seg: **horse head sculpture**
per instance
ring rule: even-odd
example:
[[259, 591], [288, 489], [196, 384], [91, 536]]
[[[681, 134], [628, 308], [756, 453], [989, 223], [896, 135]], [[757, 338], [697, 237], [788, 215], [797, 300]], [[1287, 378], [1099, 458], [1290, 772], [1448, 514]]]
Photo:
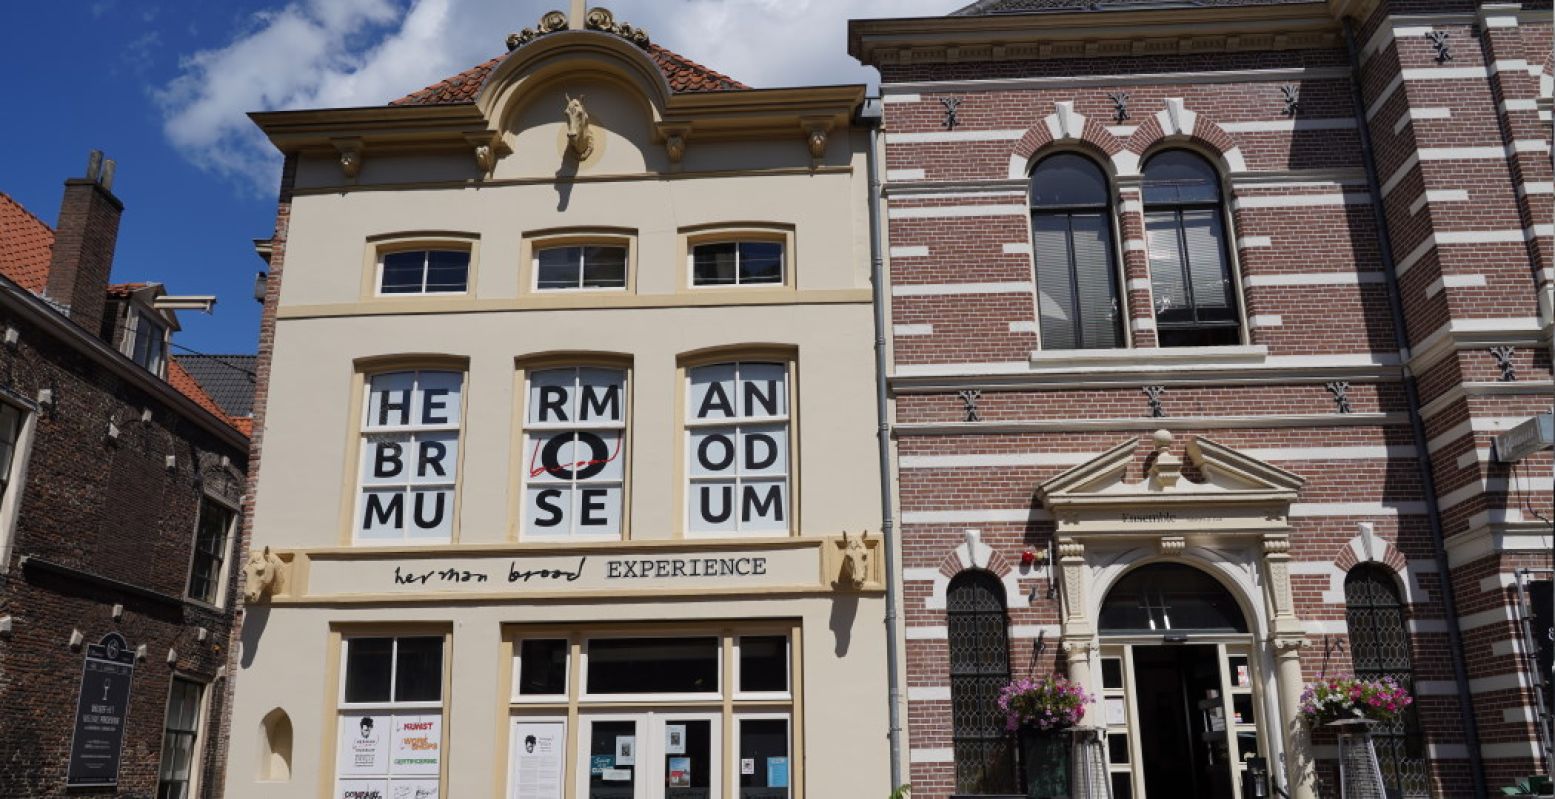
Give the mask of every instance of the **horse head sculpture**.
[[842, 560], [839, 572], [838, 585], [856, 590], [862, 588], [869, 576], [869, 552], [862, 537], [850, 537], [845, 531], [843, 537]]
[[244, 580], [243, 595], [246, 603], [256, 603], [266, 596], [272, 596], [283, 589], [286, 564], [280, 557], [271, 552], [270, 547], [266, 546], [262, 551], [252, 552], [244, 566]]
[[565, 112], [569, 145], [580, 160], [586, 159], [593, 153], [593, 138], [589, 113], [583, 106], [582, 97], [573, 98], [568, 95]]

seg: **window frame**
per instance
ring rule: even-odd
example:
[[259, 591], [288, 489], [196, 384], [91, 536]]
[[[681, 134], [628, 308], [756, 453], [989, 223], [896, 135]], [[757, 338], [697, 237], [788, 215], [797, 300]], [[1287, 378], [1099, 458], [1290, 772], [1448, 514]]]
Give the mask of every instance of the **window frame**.
[[18, 414], [17, 432], [8, 469], [0, 486], [0, 574], [8, 573], [19, 519], [19, 512], [27, 482], [27, 475], [38, 415], [37, 406], [31, 402], [13, 400], [10, 394], [0, 388], [0, 403]]
[[[525, 234], [520, 249], [520, 290], [523, 295], [534, 297], [565, 297], [575, 295], [592, 295], [619, 296], [637, 294], [637, 231], [632, 229], [590, 227], [586, 228], [563, 228], [529, 232]], [[542, 288], [538, 287], [539, 273], [539, 255], [541, 251], [561, 247], [620, 247], [626, 250], [625, 278], [623, 287], [592, 287]]]
[[[226, 608], [226, 597], [229, 586], [235, 540], [240, 527], [241, 511], [239, 507], [219, 495], [206, 491], [201, 494], [197, 510], [184, 594], [188, 600], [204, 605], [217, 608]], [[207, 600], [193, 595], [194, 568], [200, 556], [199, 546], [202, 523], [206, 502], [224, 510], [229, 516], [222, 546], [222, 555], [215, 575], [214, 598]]]
[[[341, 780], [352, 777], [342, 775], [339, 755], [342, 719], [375, 713], [394, 715], [397, 710], [413, 711], [404, 715], [433, 715], [416, 711], [436, 709], [440, 720], [439, 770], [435, 778], [438, 783], [440, 796], [446, 796], [449, 768], [448, 752], [453, 641], [451, 623], [344, 623], [331, 626], [325, 680], [328, 717], [333, 721], [321, 736], [322, 756], [320, 760], [321, 778], [335, 792]], [[440, 638], [442, 650], [439, 700], [435, 702], [392, 702], [397, 643], [402, 638]], [[392, 638], [397, 642], [391, 651], [390, 702], [362, 703], [345, 703], [345, 686], [348, 667], [348, 641], [359, 638]], [[406, 775], [412, 778], [433, 779], [433, 775]], [[388, 730], [386, 746], [392, 746], [392, 730]]]
[[[463, 484], [465, 476], [462, 466], [467, 440], [467, 419], [471, 374], [467, 357], [449, 355], [396, 355], [359, 359], [354, 363], [348, 419], [353, 421], [346, 425], [345, 448], [341, 496], [339, 545], [352, 548], [387, 547], [447, 546], [459, 543]], [[454, 466], [449, 541], [415, 540], [402, 536], [400, 541], [359, 541], [357, 536], [361, 513], [364, 509], [362, 471], [367, 431], [366, 416], [370, 407], [371, 379], [376, 376], [395, 372], [448, 372], [460, 375], [459, 423], [457, 427], [459, 450]]]
[[[1413, 696], [1417, 696], [1415, 687], [1418, 668], [1415, 664], [1414, 640], [1409, 628], [1410, 606], [1395, 574], [1379, 563], [1367, 562], [1353, 566], [1345, 575], [1345, 623], [1353, 674], [1359, 679], [1375, 679], [1391, 677]], [[1376, 725], [1371, 731], [1377, 745], [1379, 765], [1386, 788], [1405, 796], [1405, 780], [1429, 783], [1429, 765], [1427, 761], [1424, 734], [1420, 724], [1417, 705], [1411, 704], [1392, 721]], [[1368, 645], [1382, 648], [1376, 634], [1383, 625], [1376, 620], [1384, 613], [1395, 614], [1399, 632], [1403, 639], [1403, 668], [1364, 668], [1357, 661], [1374, 661], [1382, 659], [1380, 654], [1370, 652], [1371, 657], [1359, 657]], [[1374, 596], [1364, 604], [1350, 596], [1351, 584], [1369, 582], [1380, 587], [1388, 603], [1378, 602]], [[1372, 636], [1357, 646], [1355, 633], [1357, 619], [1367, 619]], [[1409, 769], [1414, 773], [1404, 774], [1404, 769]]]
[[[171, 328], [166, 319], [153, 318], [157, 312], [132, 301], [126, 304], [126, 314], [127, 320], [121, 350], [136, 365], [159, 377], [165, 377], [166, 373]], [[139, 357], [138, 346], [143, 325], [149, 325], [160, 330], [161, 334], [155, 341], [155, 349], [158, 356], [155, 360], [155, 369], [151, 363], [142, 363]], [[148, 350], [148, 362], [152, 352]]]
[[[1236, 242], [1237, 234], [1229, 205], [1234, 198], [1230, 181], [1217, 158], [1198, 149], [1180, 144], [1172, 144], [1149, 152], [1140, 158], [1139, 183], [1139, 216], [1144, 245], [1145, 267], [1150, 290], [1149, 319], [1160, 349], [1174, 349], [1185, 347], [1218, 347], [1241, 346], [1251, 344], [1250, 321], [1242, 284], [1243, 279]], [[1199, 158], [1215, 177], [1215, 187], [1219, 198], [1213, 201], [1160, 203], [1154, 205], [1156, 211], [1169, 210], [1175, 212], [1175, 224], [1180, 254], [1185, 251], [1182, 215], [1183, 210], [1212, 210], [1219, 222], [1222, 234], [1220, 244], [1223, 265], [1230, 285], [1236, 319], [1234, 324], [1217, 324], [1169, 325], [1164, 329], [1198, 331], [1218, 329], [1235, 329], [1236, 341], [1224, 344], [1192, 344], [1167, 346], [1161, 344], [1161, 326], [1156, 300], [1155, 276], [1150, 264], [1151, 254], [1148, 216], [1153, 205], [1146, 201], [1145, 174], [1150, 162], [1157, 157], [1171, 152], [1183, 152]], [[1187, 283], [1191, 288], [1191, 270], [1187, 276]], [[1195, 302], [1194, 313], [1198, 313]]]
[[[748, 634], [741, 632], [734, 636], [731, 672], [731, 691], [735, 699], [756, 701], [791, 700], [794, 692], [794, 678], [791, 667], [793, 654], [793, 642], [791, 637], [772, 634]], [[771, 637], [784, 637], [785, 689], [781, 691], [746, 691], [741, 688], [742, 672], [742, 653], [741, 648], [743, 640], [747, 638], [768, 638]]]
[[[480, 234], [471, 232], [429, 230], [425, 231], [404, 231], [371, 235], [366, 238], [363, 257], [362, 276], [359, 297], [362, 301], [397, 303], [468, 298], [474, 298], [479, 262]], [[462, 291], [417, 292], [413, 293], [382, 293], [383, 256], [394, 253], [432, 250], [465, 251], [469, 254], [465, 287]], [[423, 272], [423, 286], [425, 279], [425, 266]]]
[[[747, 539], [797, 537], [802, 529], [799, 515], [801, 482], [799, 465], [802, 451], [799, 418], [799, 361], [796, 347], [769, 347], [722, 348], [681, 356], [677, 375], [677, 488], [676, 500], [680, 522], [677, 537], [681, 539], [741, 538]], [[691, 371], [701, 367], [740, 363], [774, 363], [786, 366], [786, 414], [782, 422], [787, 426], [788, 442], [787, 503], [787, 530], [741, 532], [738, 527], [733, 531], [692, 531], [689, 501], [694, 482], [691, 472], [692, 447], [688, 446], [692, 432], [698, 428], [754, 426], [777, 423], [758, 419], [752, 422], [725, 419], [691, 422]]]
[[[1134, 347], [1133, 332], [1127, 286], [1128, 280], [1124, 259], [1121, 209], [1116, 182], [1106, 166], [1087, 152], [1071, 149], [1057, 149], [1033, 158], [1026, 174], [1027, 230], [1029, 272], [1033, 279], [1033, 306], [1038, 352], [1080, 352], [1084, 351], [1130, 349]], [[1117, 317], [1114, 321], [1118, 334], [1118, 345], [1110, 347], [1096, 347], [1046, 348], [1042, 333], [1041, 287], [1037, 270], [1037, 250], [1035, 220], [1038, 215], [1063, 216], [1071, 220], [1067, 237], [1072, 262], [1068, 271], [1072, 288], [1077, 281], [1073, 262], [1072, 219], [1075, 213], [1083, 210], [1099, 210], [1099, 215], [1105, 222], [1107, 233], [1108, 272]], [[1100, 205], [1066, 204], [1036, 205], [1033, 198], [1037, 171], [1048, 159], [1062, 155], [1073, 155], [1084, 159], [1096, 169], [1102, 179], [1105, 202]], [[1075, 318], [1071, 324], [1078, 327], [1080, 320]]]
[[[725, 661], [726, 643], [730, 636], [709, 632], [692, 631], [688, 632], [655, 631], [642, 634], [587, 635], [580, 637], [577, 696], [580, 707], [613, 704], [640, 704], [653, 702], [672, 703], [721, 703], [726, 694], [732, 691], [728, 665]], [[698, 639], [712, 638], [716, 641], [715, 666], [718, 684], [714, 690], [702, 692], [642, 692], [595, 694], [588, 692], [590, 644], [597, 640], [686, 639]]]
[[[185, 786], [184, 799], [194, 799], [200, 795], [205, 737], [208, 732], [207, 715], [210, 698], [210, 685], [182, 672], [174, 672], [170, 677], [163, 715], [162, 733], [157, 766], [157, 796], [160, 797], [165, 782], [162, 777], [163, 767], [169, 752], [168, 744], [170, 733], [191, 736], [189, 774]], [[176, 687], [181, 683], [194, 686], [198, 689], [195, 711], [194, 730], [175, 730], [169, 727], [169, 712], [173, 709]]]
[[[953, 719], [964, 715], [956, 711], [956, 687], [958, 676], [955, 669], [955, 643], [957, 636], [953, 629], [958, 616], [995, 615], [992, 610], [957, 610], [952, 607], [951, 596], [960, 581], [981, 582], [999, 602], [998, 614], [1003, 621], [1004, 667], [999, 683], [1008, 683], [1011, 672], [1011, 639], [1009, 633], [1009, 605], [1007, 592], [1001, 581], [992, 573], [979, 569], [967, 569], [952, 577], [946, 589], [946, 611], [948, 642], [946, 653], [949, 685], [951, 689]], [[954, 754], [962, 741], [986, 745], [1003, 740], [1009, 748], [1009, 773], [995, 776], [1007, 778], [1009, 786], [1018, 784], [1018, 756], [1013, 736], [1005, 732], [998, 736], [964, 733], [953, 724], [950, 733], [951, 749]], [[953, 777], [957, 793], [979, 793], [989, 791], [989, 785], [963, 785], [961, 781], [961, 764], [953, 760], [956, 772]], [[971, 677], [999, 677], [1001, 672], [979, 671]], [[996, 698], [996, 694], [991, 697], [982, 697], [991, 705]], [[1001, 792], [997, 782], [991, 790]], [[982, 765], [988, 766], [986, 759]]]
[[[712, 294], [723, 292], [735, 292], [796, 290], [797, 257], [795, 228], [791, 225], [776, 223], [746, 222], [720, 222], [680, 228], [678, 237], [680, 244], [680, 273], [677, 283], [679, 293]], [[760, 283], [720, 285], [698, 285], [695, 281], [694, 255], [697, 247], [705, 245], [743, 242], [777, 243], [782, 247], [782, 280], [775, 283]]]
[[633, 436], [635, 428], [635, 390], [634, 357], [629, 354], [601, 352], [545, 352], [514, 358], [514, 394], [511, 441], [508, 474], [516, 476], [517, 482], [511, 484], [508, 512], [508, 540], [514, 542], [526, 540], [525, 520], [528, 479], [524, 470], [527, 456], [525, 443], [528, 436], [528, 401], [531, 373], [553, 369], [578, 368], [611, 369], [625, 372], [621, 456], [622, 468], [620, 535], [578, 538], [557, 536], [532, 539], [557, 544], [582, 541], [630, 541], [632, 536]]

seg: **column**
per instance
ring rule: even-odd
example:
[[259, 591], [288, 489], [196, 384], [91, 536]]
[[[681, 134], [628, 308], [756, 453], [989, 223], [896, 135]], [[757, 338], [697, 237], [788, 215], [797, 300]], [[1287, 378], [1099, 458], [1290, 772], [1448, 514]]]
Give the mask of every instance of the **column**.
[[1299, 717], [1300, 698], [1304, 685], [1300, 656], [1301, 649], [1309, 643], [1295, 613], [1289, 573], [1289, 536], [1285, 533], [1264, 535], [1262, 561], [1270, 628], [1270, 641], [1276, 656], [1276, 681], [1279, 698], [1280, 720], [1285, 735], [1288, 790], [1293, 799], [1316, 799], [1314, 788], [1314, 768], [1308, 727]]

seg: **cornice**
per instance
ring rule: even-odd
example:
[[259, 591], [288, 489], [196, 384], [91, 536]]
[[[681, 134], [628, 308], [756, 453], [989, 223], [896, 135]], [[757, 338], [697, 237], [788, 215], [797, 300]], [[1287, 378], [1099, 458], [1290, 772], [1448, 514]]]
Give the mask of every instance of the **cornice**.
[[1284, 67], [1264, 69], [1089, 75], [1064, 75], [1033, 77], [974, 79], [947, 81], [908, 81], [881, 83], [882, 94], [887, 96], [928, 92], [947, 92], [962, 93], [1021, 90], [1154, 85], [1180, 85], [1327, 80], [1347, 79], [1350, 71], [1344, 67]]
[[1341, 28], [1326, 2], [1203, 8], [1127, 8], [1115, 10], [953, 17], [852, 20], [849, 24], [849, 53], [870, 66], [983, 61], [1177, 55], [1222, 52], [1332, 48], [1342, 46]]

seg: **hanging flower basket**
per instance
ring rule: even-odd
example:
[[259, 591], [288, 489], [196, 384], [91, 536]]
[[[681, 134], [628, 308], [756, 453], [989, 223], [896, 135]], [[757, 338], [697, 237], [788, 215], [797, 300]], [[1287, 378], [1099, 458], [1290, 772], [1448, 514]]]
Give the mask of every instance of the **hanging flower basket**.
[[1084, 717], [1086, 704], [1094, 701], [1079, 684], [1060, 676], [1049, 675], [1037, 680], [1026, 678], [1013, 681], [1003, 688], [998, 699], [998, 706], [1006, 715], [1007, 731], [1015, 732], [1024, 728], [1036, 731], [1058, 732], [1077, 725]]
[[1393, 720], [1414, 701], [1408, 692], [1391, 678], [1368, 680], [1347, 677], [1329, 679], [1308, 684], [1301, 695], [1300, 714], [1313, 727], [1341, 720], [1362, 719], [1386, 723]]

